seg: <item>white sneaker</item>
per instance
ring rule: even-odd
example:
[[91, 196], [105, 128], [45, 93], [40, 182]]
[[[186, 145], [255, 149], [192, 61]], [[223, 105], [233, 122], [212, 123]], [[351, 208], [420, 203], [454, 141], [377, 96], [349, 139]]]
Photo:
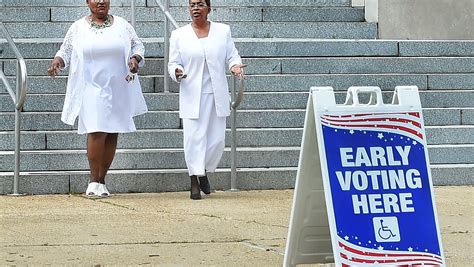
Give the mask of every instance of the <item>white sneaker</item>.
[[105, 197], [109, 197], [110, 195], [109, 191], [107, 189], [105, 184], [99, 184], [98, 187], [97, 196], [105, 198]]
[[95, 182], [90, 182], [88, 185], [87, 190], [86, 188], [86, 193], [85, 193], [87, 197], [94, 197], [99, 196], [98, 193], [99, 187], [99, 183]]

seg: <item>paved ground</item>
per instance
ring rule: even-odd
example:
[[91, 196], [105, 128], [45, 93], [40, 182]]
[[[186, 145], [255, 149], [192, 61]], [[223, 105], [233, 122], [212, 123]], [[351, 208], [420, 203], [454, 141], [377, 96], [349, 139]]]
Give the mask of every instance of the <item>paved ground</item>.
[[[273, 191], [217, 192], [201, 201], [190, 201], [187, 192], [150, 194], [131, 194], [115, 195], [107, 199], [90, 200], [80, 195], [57, 195], [16, 197], [0, 196], [0, 265], [32, 265], [36, 266], [49, 265], [73, 266], [78, 265], [93, 266], [116, 265], [125, 266], [153, 265], [168, 266], [282, 266], [293, 190]], [[474, 198], [474, 187], [438, 187], [435, 191], [444, 249], [449, 266], [473, 266]]]

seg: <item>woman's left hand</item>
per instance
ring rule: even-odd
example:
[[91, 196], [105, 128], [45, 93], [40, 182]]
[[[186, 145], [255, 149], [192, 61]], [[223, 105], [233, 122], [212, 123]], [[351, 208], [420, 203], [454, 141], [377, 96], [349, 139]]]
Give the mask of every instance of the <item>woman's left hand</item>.
[[248, 65], [244, 64], [235, 64], [237, 65], [233, 65], [230, 70], [231, 70], [232, 74], [240, 79], [243, 79], [244, 77], [244, 68]]
[[129, 61], [128, 65], [129, 67], [130, 72], [134, 74], [138, 72], [139, 68], [139, 64], [138, 60], [134, 57], [132, 57]]

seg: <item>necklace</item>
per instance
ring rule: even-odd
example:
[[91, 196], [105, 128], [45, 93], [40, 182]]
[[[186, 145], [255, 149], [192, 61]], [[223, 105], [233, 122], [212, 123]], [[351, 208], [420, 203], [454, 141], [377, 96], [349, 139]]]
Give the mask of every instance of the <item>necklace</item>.
[[109, 27], [113, 24], [112, 23], [110, 20], [109, 16], [107, 14], [107, 18], [104, 20], [103, 24], [99, 24], [95, 22], [92, 18], [92, 17], [93, 16], [89, 17], [89, 20], [91, 28], [99, 30], [102, 29]]
[[210, 28], [210, 23], [208, 22], [201, 28], [194, 24], [194, 22], [192, 22], [191, 25], [194, 31], [198, 38], [204, 38], [208, 36]]

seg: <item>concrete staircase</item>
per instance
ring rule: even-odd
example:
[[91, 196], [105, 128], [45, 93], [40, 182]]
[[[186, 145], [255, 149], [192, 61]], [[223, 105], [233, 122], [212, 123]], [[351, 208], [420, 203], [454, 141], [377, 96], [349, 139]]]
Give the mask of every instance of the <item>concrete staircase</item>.
[[[293, 188], [297, 166], [308, 91], [310, 86], [332, 86], [338, 91], [337, 100], [342, 103], [347, 87], [354, 85], [371, 85], [381, 87], [388, 103], [396, 85], [415, 85], [419, 87], [423, 109], [434, 184], [442, 185], [474, 184], [474, 41], [409, 41], [377, 40], [377, 24], [364, 22], [364, 9], [350, 7], [350, 0], [308, 1], [258, 0], [213, 0], [212, 20], [225, 22], [231, 25], [236, 44], [248, 67], [247, 92], [238, 114], [238, 188], [246, 189]], [[66, 84], [67, 70], [54, 80], [46, 76], [46, 70], [53, 55], [57, 51], [70, 24], [81, 16], [89, 13], [83, 1], [63, 0], [2, 0], [0, 15], [27, 61], [29, 80], [29, 93], [22, 118], [22, 142], [20, 192], [38, 194], [82, 192], [88, 182], [85, 136], [77, 134], [75, 128], [61, 123], [60, 116]], [[182, 148], [182, 132], [177, 110], [178, 104], [177, 86], [173, 84], [172, 93], [163, 94], [163, 57], [162, 14], [152, 1], [138, 0], [137, 30], [146, 47], [147, 64], [140, 72], [142, 85], [150, 112], [136, 118], [137, 133], [119, 135], [119, 147], [108, 180], [111, 192], [154, 192], [187, 190], [188, 180]], [[12, 189], [14, 108], [6, 91], [0, 86], [0, 194], [10, 193]], [[228, 189], [230, 185], [230, 152], [227, 148], [219, 169], [211, 178], [215, 189]], [[12, 51], [0, 40], [0, 56], [4, 72], [13, 79], [15, 71]], [[186, 1], [170, 1], [181, 3], [170, 8], [180, 25], [187, 23]], [[129, 19], [129, 1], [113, 0], [111, 12]]]

